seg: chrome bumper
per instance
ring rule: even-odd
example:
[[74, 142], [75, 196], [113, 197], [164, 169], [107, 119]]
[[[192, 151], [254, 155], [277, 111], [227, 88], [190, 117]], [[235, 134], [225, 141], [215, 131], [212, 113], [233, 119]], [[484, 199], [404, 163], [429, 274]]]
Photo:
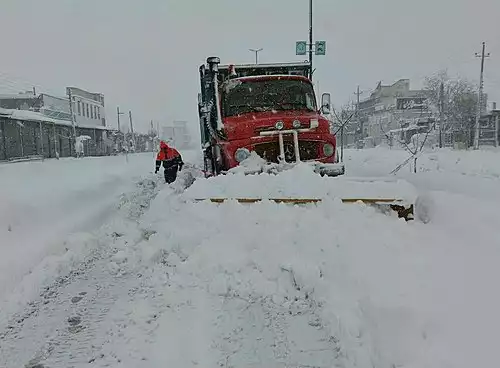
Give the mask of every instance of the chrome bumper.
[[303, 129], [277, 130], [260, 132], [260, 136], [274, 136], [278, 135], [280, 154], [277, 160], [281, 163], [287, 163], [285, 158], [284, 141], [283, 136], [286, 134], [293, 134], [294, 151], [295, 157], [295, 162], [301, 162], [300, 155], [299, 145], [298, 134], [304, 132], [312, 132], [313, 130], [309, 128], [305, 128]]
[[[266, 131], [260, 132], [260, 136], [274, 136], [278, 135], [280, 154], [277, 160], [281, 163], [288, 163], [285, 158], [284, 141], [283, 136], [287, 134], [292, 134], [293, 136], [294, 149], [295, 159], [295, 163], [301, 162], [299, 144], [298, 133], [311, 132], [315, 130], [311, 128], [305, 128], [301, 129], [296, 129], [280, 130]], [[322, 163], [316, 163], [314, 171], [323, 176], [335, 176], [344, 175], [345, 171], [345, 167], [343, 163], [328, 164]]]

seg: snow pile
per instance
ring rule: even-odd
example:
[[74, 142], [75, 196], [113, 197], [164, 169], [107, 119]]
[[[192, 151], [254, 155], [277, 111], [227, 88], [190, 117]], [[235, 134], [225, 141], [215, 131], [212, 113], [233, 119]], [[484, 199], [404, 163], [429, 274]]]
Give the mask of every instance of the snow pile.
[[[490, 202], [500, 201], [500, 192], [498, 188], [498, 180], [500, 176], [500, 151], [494, 150], [465, 151], [461, 150], [438, 149], [431, 151], [424, 151], [422, 156], [418, 158], [417, 164], [418, 172], [414, 174], [412, 168], [408, 165], [399, 170], [393, 178], [404, 179], [419, 189], [419, 192], [430, 191], [439, 191], [440, 196], [445, 192], [475, 198], [482, 201], [481, 207], [488, 206]], [[353, 150], [345, 150], [347, 173], [351, 175], [369, 176], [387, 174], [408, 158], [409, 154], [405, 151], [380, 148], [373, 149]]]
[[[424, 149], [421, 156], [418, 158], [417, 167], [418, 171], [434, 171], [452, 174], [452, 173], [469, 176], [481, 176], [495, 178], [500, 178], [500, 150], [491, 149], [489, 150], [468, 150], [434, 149], [436, 150]], [[370, 172], [379, 173], [384, 172], [388, 174], [391, 171], [398, 165], [406, 160], [410, 155], [407, 151], [400, 149], [390, 149], [382, 147], [358, 150], [345, 149], [345, 153], [347, 170], [351, 174], [357, 175], [360, 173], [366, 174]], [[411, 172], [409, 164], [406, 168], [402, 169], [403, 172]]]
[[[367, 287], [350, 266], [369, 243], [383, 237], [372, 233], [382, 226], [395, 237], [404, 236], [408, 230], [404, 222], [377, 214], [370, 208], [342, 205], [332, 201], [311, 207], [293, 207], [266, 202], [248, 206], [231, 203], [220, 206], [208, 203], [186, 203], [184, 198], [166, 200], [159, 195], [142, 221], [152, 235], [125, 257], [133, 264], [141, 262], [147, 267], [158, 268], [151, 281], [167, 271], [169, 287], [165, 287], [163, 278], [157, 278], [155, 289], [162, 287], [169, 302], [168, 309], [158, 312], [158, 330], [152, 338], [156, 343], [148, 349], [150, 366], [160, 366], [166, 361], [173, 365], [184, 366], [195, 364], [214, 367], [225, 361], [230, 365], [246, 367], [258, 361], [267, 366], [330, 366], [344, 362], [348, 365], [369, 365], [371, 361], [388, 362], [400, 347], [394, 347], [377, 358], [369, 349], [359, 348], [360, 344], [373, 345], [372, 339], [364, 329], [357, 304], [367, 295]], [[414, 338], [411, 333], [408, 341], [401, 340], [401, 334], [390, 341], [411, 344]], [[400, 321], [396, 320], [390, 323], [397, 333]], [[355, 231], [359, 224], [366, 232]], [[365, 308], [373, 307], [371, 300]]]
[[[121, 194], [135, 189], [136, 183], [145, 175], [152, 174], [154, 167], [154, 156], [150, 153], [129, 156], [128, 161], [122, 156], [97, 158], [49, 160], [42, 162], [32, 162], [0, 165], [0, 176], [2, 180], [2, 189], [0, 195], [0, 300], [15, 287], [17, 283], [46, 257], [63, 255], [74, 246], [84, 247], [86, 242], [78, 235], [68, 239], [71, 234], [81, 233], [84, 238], [89, 236], [85, 233], [101, 226], [105, 220], [115, 211]], [[85, 249], [78, 249], [77, 254], [85, 253]], [[34, 287], [35, 283], [26, 287]]]
[[[168, 302], [166, 306], [150, 300], [141, 302], [142, 307], [155, 317], [149, 343], [136, 349], [149, 352], [148, 365], [154, 367], [167, 363], [178, 366], [201, 365], [211, 367], [223, 365], [244, 367], [258, 364], [268, 366], [343, 366], [468, 367], [474, 365], [490, 365], [496, 362], [494, 345], [496, 331], [500, 328], [496, 314], [500, 301], [494, 292], [496, 279], [500, 276], [496, 265], [500, 257], [500, 242], [473, 243], [475, 236], [459, 220], [461, 215], [458, 209], [426, 225], [416, 222], [410, 223], [377, 213], [374, 209], [360, 205], [345, 205], [328, 196], [318, 205], [295, 206], [265, 202], [248, 205], [231, 202], [220, 204], [191, 201], [201, 194], [223, 194], [241, 196], [242, 192], [296, 195], [301, 187], [307, 194], [333, 193], [338, 177], [323, 185], [323, 178], [310, 175], [303, 166], [277, 176], [265, 174], [251, 176], [233, 175], [199, 180], [181, 196], [159, 195], [140, 222], [150, 236], [135, 248], [127, 248], [120, 258], [132, 265], [142, 264], [148, 271], [144, 281], [152, 290], [161, 290], [161, 299]], [[110, 342], [106, 351], [116, 351], [127, 338], [132, 338], [135, 328], [122, 330], [123, 340]], [[498, 218], [481, 218], [483, 231], [500, 225]], [[134, 358], [122, 348], [121, 358], [133, 365]]]
[[[148, 208], [149, 188], [122, 202], [135, 221], [123, 221], [122, 215], [103, 229], [107, 235], [93, 240], [80, 238], [91, 243], [99, 256], [94, 266], [75, 270], [73, 281], [63, 288], [57, 282], [36, 308], [28, 309], [28, 317], [5, 330], [0, 329], [0, 358], [21, 364], [35, 356], [45, 366], [112, 366], [135, 367], [193, 366], [214, 367], [304, 367], [449, 367], [494, 366], [497, 361], [495, 345], [500, 324], [498, 314], [500, 299], [495, 291], [499, 277], [500, 241], [494, 234], [500, 223], [495, 206], [460, 194], [432, 192], [435, 213], [429, 223], [409, 222], [379, 213], [368, 205], [339, 203], [338, 196], [354, 191], [370, 197], [384, 190], [408, 194], [416, 189], [403, 180], [380, 182], [367, 177], [363, 180], [348, 178], [321, 178], [306, 164], [279, 174], [242, 175], [238, 173], [207, 179], [189, 173], [176, 184], [163, 187]], [[319, 196], [324, 200], [317, 204], [295, 206], [265, 201], [252, 204], [197, 202], [193, 199], [208, 196], [240, 197]], [[83, 291], [87, 293], [76, 305], [70, 299]], [[197, 176], [193, 185], [183, 192], [179, 188]], [[67, 328], [68, 321], [81, 326], [80, 330]], [[364, 175], [382, 175], [376, 171]], [[352, 155], [353, 160], [364, 161]]]
[[417, 196], [414, 187], [402, 180], [387, 178], [380, 178], [322, 177], [314, 171], [314, 167], [306, 163], [301, 163], [290, 169], [283, 171], [277, 175], [270, 173], [264, 173], [256, 175], [246, 175], [240, 172], [209, 178], [205, 180], [197, 180], [186, 194], [190, 198], [207, 198], [211, 197], [238, 198], [362, 198], [399, 198], [412, 200]]

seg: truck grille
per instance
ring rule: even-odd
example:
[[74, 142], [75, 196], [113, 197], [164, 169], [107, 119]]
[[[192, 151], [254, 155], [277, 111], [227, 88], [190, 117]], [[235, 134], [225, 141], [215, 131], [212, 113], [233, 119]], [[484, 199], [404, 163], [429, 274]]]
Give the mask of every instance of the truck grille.
[[[267, 161], [277, 163], [279, 154], [280, 153], [278, 141], [273, 141], [271, 142], [261, 143], [254, 145], [254, 151], [261, 157]], [[299, 147], [300, 157], [302, 161], [314, 160], [319, 158], [319, 146], [320, 142], [316, 141], [311, 141], [299, 140]], [[296, 160], [294, 150], [294, 145], [292, 140], [284, 140], [285, 158], [287, 162], [293, 162]]]

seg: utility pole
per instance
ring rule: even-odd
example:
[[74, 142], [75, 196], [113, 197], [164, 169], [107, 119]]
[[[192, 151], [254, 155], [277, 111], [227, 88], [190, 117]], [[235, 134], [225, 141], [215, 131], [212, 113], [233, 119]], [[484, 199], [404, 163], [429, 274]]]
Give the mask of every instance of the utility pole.
[[444, 122], [444, 84], [442, 81], [440, 85], [439, 100], [439, 147], [441, 148], [443, 147], [442, 136], [442, 130]]
[[72, 95], [71, 88], [68, 88], [69, 107], [70, 111], [71, 119], [73, 130], [73, 134], [76, 144], [76, 129], [75, 118], [73, 110], [73, 100]]
[[310, 74], [310, 78], [312, 82], [313, 68], [313, 0], [309, 0], [309, 54]]
[[130, 110], [129, 111], [129, 118], [130, 126], [130, 130], [133, 136], [134, 133], [133, 124], [132, 118], [132, 114]]
[[314, 71], [313, 66], [313, 50], [316, 55], [326, 55], [326, 41], [322, 40], [313, 43], [313, 1], [309, 0], [309, 41], [304, 40], [296, 41], [296, 55], [306, 56], [308, 54], [310, 59], [307, 61], [309, 64], [309, 79], [312, 81]]
[[118, 105], [117, 108], [117, 119], [118, 129], [119, 133], [121, 131], [120, 120], [120, 115], [122, 115], [125, 113], [121, 112], [120, 113], [120, 109]]
[[255, 53], [255, 64], [258, 64], [258, 53], [264, 49], [262, 48], [258, 48], [260, 49], [250, 49], [248, 50]]
[[482, 50], [481, 55], [475, 52], [475, 56], [481, 58], [480, 84], [479, 85], [478, 96], [476, 116], [474, 134], [474, 148], [475, 150], [479, 149], [479, 124], [481, 112], [481, 107], [483, 95], [483, 90], [484, 78], [483, 80], [484, 72], [484, 62], [485, 58], [490, 56], [490, 54], [485, 54], [485, 41], [482, 44]]
[[136, 141], [134, 131], [132, 118], [132, 114], [130, 110], [129, 111], [129, 115], [130, 127], [130, 131], [132, 136], [132, 140], [134, 147], [134, 151], [137, 147], [136, 146]]
[[360, 91], [360, 88], [358, 84], [357, 89], [357, 91], [353, 94], [357, 96], [356, 109], [355, 114], [357, 123], [359, 124], [361, 140], [362, 139], [364, 138], [364, 129], [363, 122], [360, 120], [359, 115], [359, 109], [360, 99], [360, 95], [364, 93], [364, 91]]

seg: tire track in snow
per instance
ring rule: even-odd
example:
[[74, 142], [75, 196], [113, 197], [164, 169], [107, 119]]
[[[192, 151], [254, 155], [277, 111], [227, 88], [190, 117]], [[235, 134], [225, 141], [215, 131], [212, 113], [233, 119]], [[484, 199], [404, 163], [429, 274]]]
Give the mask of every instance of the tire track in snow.
[[[160, 331], [150, 338], [160, 342], [151, 348], [151, 367], [161, 366], [163, 361], [172, 366], [249, 367], [265, 366], [298, 368], [303, 367], [344, 367], [344, 362], [338, 339], [330, 334], [330, 330], [321, 317], [321, 305], [314, 299], [314, 295], [295, 289], [296, 293], [292, 293], [283, 301], [275, 301], [272, 296], [248, 295], [244, 297], [240, 296], [237, 290], [230, 290], [224, 295], [211, 291], [205, 280], [195, 279], [171, 269], [170, 289], [164, 299], [171, 301], [148, 306], [154, 311]], [[280, 282], [288, 282], [292, 285], [286, 273]], [[121, 345], [116, 340], [113, 345]], [[130, 331], [127, 336], [134, 336]]]
[[[58, 277], [54, 283], [44, 289], [38, 300], [30, 302], [24, 311], [14, 316], [4, 330], [0, 332], [0, 366], [11, 367], [71, 367], [80, 364], [88, 364], [96, 359], [102, 346], [113, 334], [127, 318], [121, 305], [126, 305], [134, 296], [136, 290], [141, 288], [141, 273], [133, 267], [122, 267], [120, 263], [119, 250], [125, 247], [133, 247], [151, 235], [137, 227], [138, 221], [158, 193], [161, 180], [158, 176], [157, 180], [143, 180], [138, 183], [138, 190], [128, 195], [123, 196], [118, 208], [122, 215], [117, 217], [119, 230], [101, 228], [100, 233], [105, 232], [104, 237], [97, 237], [93, 248], [78, 268], [71, 270], [67, 275]], [[180, 177], [179, 184], [173, 188], [172, 195], [182, 190], [183, 186], [190, 185], [190, 173], [188, 169]]]
[[263, 297], [251, 296], [249, 300], [240, 298], [236, 291], [231, 295], [225, 295], [223, 305], [218, 316], [217, 327], [222, 331], [226, 330], [222, 335], [217, 345], [222, 355], [218, 363], [238, 367], [256, 366], [271, 362], [277, 367], [337, 367], [342, 366], [341, 354], [337, 338], [330, 335], [319, 312], [321, 307], [314, 299], [313, 295], [309, 294], [293, 283], [285, 276], [290, 285], [295, 293], [286, 296], [284, 302], [274, 301], [272, 296]]

